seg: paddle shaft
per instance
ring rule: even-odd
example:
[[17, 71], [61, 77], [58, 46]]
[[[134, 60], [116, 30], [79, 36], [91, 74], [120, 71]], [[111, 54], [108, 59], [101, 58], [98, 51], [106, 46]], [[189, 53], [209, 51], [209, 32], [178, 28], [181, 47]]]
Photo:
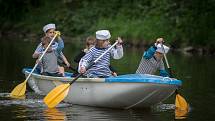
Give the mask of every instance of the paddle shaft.
[[[107, 50], [94, 61], [88, 66], [87, 65], [86, 71], [90, 68], [101, 58], [115, 46], [118, 42], [119, 41], [115, 42], [112, 46], [107, 49], [109, 50]], [[81, 73], [79, 74], [69, 83], [70, 85], [75, 82], [78, 78], [82, 76], [84, 73]]]
[[[188, 108], [188, 104], [184, 98], [185, 97], [183, 97], [179, 94], [178, 89], [175, 90], [176, 98], [175, 105], [179, 104], [178, 105], [178, 109], [179, 108], [182, 110], [188, 110], [189, 106]], [[170, 67], [165, 53], [165, 50], [162, 43], [161, 45], [164, 52], [164, 58], [167, 65], [168, 70], [171, 78], [173, 77], [172, 72]]]
[[30, 77], [33, 72], [36, 68], [43, 57], [47, 51], [48, 49], [51, 45], [57, 36], [57, 34], [54, 35], [56, 36], [54, 36], [49, 44], [45, 50], [39, 58], [38, 61], [33, 68], [27, 77], [25, 81], [26, 83], [27, 81]]
[[171, 79], [173, 77], [171, 69], [169, 65], [168, 60], [166, 56], [165, 50], [163, 46], [163, 44], [161, 44], [161, 46], [164, 52], [164, 59], [166, 63]]
[[[161, 46], [164, 52], [164, 57], [168, 70], [169, 73], [171, 78], [173, 78], [172, 70], [171, 69], [168, 62], [166, 55], [165, 50], [163, 46], [163, 44], [161, 44]], [[178, 94], [178, 90], [176, 88], [175, 93]]]

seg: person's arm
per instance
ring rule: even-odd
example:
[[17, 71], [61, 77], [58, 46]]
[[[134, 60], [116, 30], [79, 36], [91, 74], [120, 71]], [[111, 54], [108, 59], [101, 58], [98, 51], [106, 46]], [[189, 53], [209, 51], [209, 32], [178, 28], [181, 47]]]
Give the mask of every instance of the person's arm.
[[67, 67], [70, 67], [70, 64], [64, 54], [61, 52], [61, 58], [62, 58], [64, 63], [65, 63]]
[[43, 51], [43, 48], [41, 43], [39, 43], [37, 47], [32, 56], [32, 58], [38, 58]]
[[111, 71], [111, 73], [113, 76], [117, 76], [117, 73], [115, 69], [110, 65], [109, 67]]
[[116, 72], [116, 70], [110, 65], [109, 67], [112, 72]]
[[155, 53], [157, 49], [157, 45], [160, 43], [163, 43], [164, 42], [163, 38], [157, 38], [156, 41], [153, 46], [152, 46], [146, 51], [145, 51], [143, 56], [145, 59], [149, 59], [152, 58]]
[[61, 53], [64, 47], [64, 43], [62, 39], [60, 39], [59, 41], [58, 39], [58, 44], [57, 49], [56, 49], [59, 54]]
[[117, 42], [118, 40], [118, 44], [117, 44], [115, 49], [114, 47], [111, 51], [111, 52], [113, 59], [121, 59], [123, 57], [123, 53], [122, 40], [119, 36]]
[[85, 73], [86, 71], [86, 69], [90, 62], [92, 61], [93, 57], [93, 50], [92, 49], [87, 53], [86, 54], [86, 55], [82, 57], [79, 63], [78, 72], [81, 73]]
[[143, 56], [145, 59], [149, 59], [153, 57], [156, 51], [157, 47], [156, 46], [152, 46], [146, 51], [145, 51]]

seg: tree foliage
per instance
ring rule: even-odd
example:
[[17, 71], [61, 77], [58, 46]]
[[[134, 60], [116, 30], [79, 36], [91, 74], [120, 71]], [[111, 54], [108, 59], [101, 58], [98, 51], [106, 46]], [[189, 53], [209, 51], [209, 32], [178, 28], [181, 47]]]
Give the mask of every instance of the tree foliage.
[[58, 26], [58, 28], [69, 36], [82, 38], [94, 34], [95, 31], [99, 29], [110, 29], [114, 37], [119, 35], [135, 43], [146, 42], [150, 42], [156, 38], [161, 36], [171, 43], [178, 46], [183, 44], [187, 45], [202, 46], [215, 46], [214, 36], [215, 34], [215, 1], [213, 0], [110, 0], [106, 1], [102, 0], [48, 0], [44, 1], [40, 0], [9, 0], [5, 1], [1, 0], [0, 5], [2, 9], [0, 15], [1, 15], [0, 22], [4, 24], [0, 26], [11, 26], [15, 24], [19, 27], [24, 26], [34, 32], [37, 31], [41, 31], [41, 27], [48, 22], [55, 22]]

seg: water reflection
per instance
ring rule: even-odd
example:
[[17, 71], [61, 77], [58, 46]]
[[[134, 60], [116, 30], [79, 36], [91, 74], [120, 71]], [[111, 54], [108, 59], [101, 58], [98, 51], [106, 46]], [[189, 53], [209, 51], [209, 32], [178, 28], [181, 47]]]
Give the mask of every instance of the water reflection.
[[75, 106], [73, 106], [69, 108], [60, 108], [60, 110], [66, 114], [68, 120], [83, 121], [111, 121], [109, 120], [118, 121], [136, 121], [140, 120], [149, 121], [158, 121], [158, 119], [151, 114], [154, 114], [150, 111], [152, 110], [145, 109], [137, 110], [123, 110], [115, 109], [99, 108], [83, 106], [73, 105]]
[[[53, 120], [60, 121], [68, 120], [83, 121], [111, 121], [109, 120], [116, 121], [137, 121], [141, 120], [146, 121], [160, 121], [160, 112], [164, 112], [172, 110], [173, 112], [173, 108], [172, 104], [166, 105], [168, 104], [164, 104], [159, 106], [162, 110], [156, 109], [158, 110], [151, 110], [150, 108], [146, 109], [136, 109], [128, 110], [114, 109], [100, 108], [90, 107], [86, 106], [72, 105], [65, 103], [61, 103], [57, 108], [49, 109], [44, 105], [43, 101], [43, 97], [38, 96], [34, 93], [32, 92], [28, 92], [25, 100], [17, 99], [13, 99], [9, 98], [9, 93], [0, 93], [0, 104], [1, 106], [0, 111], [6, 110], [5, 112], [7, 116], [8, 114], [13, 121], [13, 119], [20, 120], [42, 120], [53, 121]], [[169, 117], [164, 118], [170, 120], [171, 120], [172, 116], [170, 114]], [[8, 118], [3, 116], [3, 120], [7, 119]], [[10, 110], [7, 109], [10, 108]]]
[[49, 109], [45, 109], [43, 112], [44, 115], [47, 120], [48, 121], [64, 121], [68, 120], [64, 112], [57, 110], [59, 109], [53, 108], [47, 108]]

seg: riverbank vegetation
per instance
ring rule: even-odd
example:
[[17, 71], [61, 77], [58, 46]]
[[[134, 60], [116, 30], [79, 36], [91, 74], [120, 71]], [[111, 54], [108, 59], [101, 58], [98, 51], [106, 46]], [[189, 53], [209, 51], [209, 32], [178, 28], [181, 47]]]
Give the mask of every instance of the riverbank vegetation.
[[190, 1], [186, 0], [112, 0], [105, 1], [101, 0], [26, 0], [22, 1], [18, 0], [9, 0], [5, 1], [1, 1], [0, 5], [2, 9], [0, 14], [1, 18], [0, 19], [1, 37], [8, 35], [10, 36], [39, 39], [37, 38], [43, 34], [41, 30], [44, 25], [51, 22], [56, 23], [58, 28], [63, 34], [66, 37], [81, 40], [87, 36], [94, 34], [95, 31], [99, 29], [110, 29], [113, 37], [117, 37], [119, 35], [123, 37], [128, 44], [135, 46], [140, 46], [151, 43], [158, 37], [164, 37], [169, 44], [176, 48], [187, 47], [201, 48], [209, 51], [209, 53], [214, 53], [215, 43], [214, 37], [215, 37], [215, 0], [194, 0]]

